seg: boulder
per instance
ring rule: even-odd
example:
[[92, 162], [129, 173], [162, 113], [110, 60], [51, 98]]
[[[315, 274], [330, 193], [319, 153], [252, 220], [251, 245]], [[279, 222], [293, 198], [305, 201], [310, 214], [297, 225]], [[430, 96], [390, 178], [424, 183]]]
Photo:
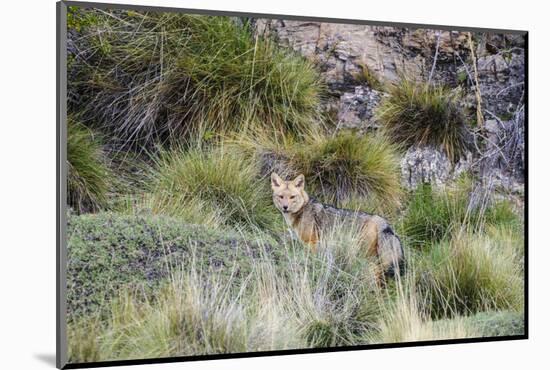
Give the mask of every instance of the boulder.
[[472, 165], [472, 155], [469, 153], [457, 162], [453, 164], [446, 155], [442, 151], [430, 146], [412, 146], [406, 152], [401, 162], [401, 166], [402, 182], [407, 189], [413, 189], [422, 184], [430, 184], [437, 187], [445, 185], [448, 181], [456, 179], [459, 175], [471, 169]]
[[412, 147], [408, 149], [401, 162], [402, 179], [405, 186], [409, 189], [413, 189], [422, 184], [429, 183], [439, 186], [443, 185], [448, 179], [451, 169], [451, 163], [444, 153], [431, 147]]
[[382, 93], [373, 89], [372, 89], [365, 85], [360, 85], [355, 87], [354, 92], [346, 92], [341, 95], [337, 108], [337, 117], [338, 121], [337, 125], [338, 129], [349, 128], [359, 128], [364, 130], [378, 128], [378, 125], [375, 120], [374, 115], [375, 109], [378, 105], [382, 97]]
[[524, 116], [523, 111], [519, 111], [512, 120], [507, 121], [503, 121], [495, 119], [486, 121], [484, 126], [486, 138], [486, 145], [479, 164], [479, 172], [483, 180], [491, 186], [509, 193], [515, 194], [519, 194], [523, 193], [524, 181], [524, 154], [525, 150], [524, 143]]

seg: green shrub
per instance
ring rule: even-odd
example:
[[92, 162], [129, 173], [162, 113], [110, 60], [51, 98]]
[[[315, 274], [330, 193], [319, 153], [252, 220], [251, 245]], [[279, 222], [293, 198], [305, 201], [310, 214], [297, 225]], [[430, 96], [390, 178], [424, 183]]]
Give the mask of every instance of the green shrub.
[[407, 237], [407, 245], [416, 248], [423, 248], [441, 240], [450, 235], [457, 228], [466, 227], [470, 230], [480, 230], [489, 225], [506, 225], [518, 227], [521, 222], [508, 201], [492, 201], [485, 204], [474, 205], [471, 201], [473, 187], [469, 182], [459, 183], [455, 188], [448, 188], [444, 190], [435, 190], [428, 184], [420, 185], [412, 195], [398, 226], [400, 233]]
[[510, 310], [519, 311], [523, 310], [524, 288], [524, 283], [521, 259], [517, 252], [517, 246], [513, 246], [501, 238], [492, 238], [482, 234], [456, 233], [450, 241], [444, 241], [435, 246], [427, 257], [422, 263], [421, 272], [418, 276], [418, 289], [420, 293], [426, 300], [426, 307], [430, 310], [432, 317], [450, 317], [456, 315], [468, 315], [479, 312], [491, 310]]
[[261, 127], [277, 132], [305, 133], [317, 124], [317, 108], [321, 91], [320, 77], [312, 64], [292, 51], [278, 47], [276, 43], [270, 39], [254, 35], [249, 25], [231, 17], [192, 15], [173, 13], [109, 11], [87, 9], [81, 11], [83, 20], [69, 35], [77, 50], [87, 51], [74, 55], [69, 72], [69, 109], [81, 111], [86, 119], [97, 123], [119, 142], [127, 144], [151, 144], [158, 141], [176, 140], [192, 135], [201, 138], [225, 131], [237, 131]]
[[389, 89], [389, 94], [382, 102], [377, 111], [377, 117], [382, 124], [383, 130], [394, 142], [410, 146], [415, 145], [429, 145], [443, 150], [452, 161], [457, 161], [469, 146], [469, 133], [467, 128], [465, 115], [460, 105], [458, 94], [442, 86], [435, 86], [425, 83], [419, 83], [405, 78]]
[[468, 317], [467, 320], [470, 324], [470, 326], [478, 328], [478, 329], [483, 337], [511, 336], [512, 335], [522, 335], [525, 333], [524, 322], [524, 312], [502, 311], [499, 312], [482, 312]]
[[74, 31], [81, 32], [83, 28], [89, 27], [97, 23], [98, 19], [95, 14], [96, 13], [89, 12], [76, 6], [67, 6], [67, 28]]
[[[188, 264], [195, 250], [197, 255], [195, 262], [197, 266], [212, 267], [227, 278], [232, 275], [235, 282], [239, 282], [251, 272], [253, 259], [261, 255], [264, 248], [269, 248], [268, 257], [283, 252], [272, 247], [272, 241], [265, 236], [247, 239], [245, 235], [229, 230], [219, 231], [207, 226], [185, 224], [181, 220], [165, 216], [144, 215], [132, 216], [109, 213], [97, 213], [98, 214], [72, 215], [68, 216], [67, 281], [68, 291], [67, 295], [68, 313], [70, 318], [86, 315], [103, 307], [124, 287], [141, 287], [140, 291], [151, 293], [157, 289], [159, 283], [169, 276], [173, 269]], [[232, 271], [236, 265], [238, 270]]]
[[101, 144], [93, 132], [76, 121], [70, 116], [68, 122], [67, 145], [67, 168], [68, 172], [67, 189], [67, 204], [77, 212], [87, 212], [100, 210], [106, 206], [113, 176], [109, 168], [106, 163], [106, 159]]
[[257, 227], [265, 229], [269, 229], [280, 222], [282, 218], [272, 203], [268, 180], [260, 178], [256, 166], [248, 160], [223, 149], [204, 150], [200, 149], [192, 149], [187, 151], [181, 150], [174, 150], [162, 154], [158, 163], [158, 167], [153, 177], [152, 202], [153, 212], [186, 218], [191, 222], [196, 221], [204, 221], [204, 217], [215, 218], [219, 224], [243, 227]]

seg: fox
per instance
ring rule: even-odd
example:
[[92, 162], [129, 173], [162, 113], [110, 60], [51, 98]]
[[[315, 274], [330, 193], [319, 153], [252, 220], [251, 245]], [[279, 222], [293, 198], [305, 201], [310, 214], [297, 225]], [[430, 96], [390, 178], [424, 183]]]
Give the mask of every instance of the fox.
[[271, 175], [271, 185], [275, 207], [281, 212], [286, 222], [300, 240], [311, 247], [314, 252], [319, 242], [323, 238], [323, 234], [332, 228], [344, 225], [356, 225], [355, 229], [359, 233], [358, 238], [365, 249], [365, 257], [370, 258], [376, 258], [379, 269], [376, 278], [380, 281], [387, 277], [393, 277], [402, 275], [404, 268], [404, 253], [402, 243], [391, 227], [388, 221], [382, 217], [364, 212], [339, 208], [319, 202], [305, 191], [305, 177], [302, 173], [292, 180], [284, 181], [275, 171]]

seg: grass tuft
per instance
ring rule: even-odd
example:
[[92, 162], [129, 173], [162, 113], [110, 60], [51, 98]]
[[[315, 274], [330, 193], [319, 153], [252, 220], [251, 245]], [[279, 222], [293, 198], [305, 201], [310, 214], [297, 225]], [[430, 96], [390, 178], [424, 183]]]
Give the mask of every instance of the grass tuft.
[[207, 138], [214, 133], [262, 128], [277, 132], [306, 133], [318, 124], [318, 106], [322, 88], [320, 77], [313, 64], [294, 52], [281, 48], [272, 39], [254, 36], [247, 22], [239, 22], [237, 18], [167, 13], [81, 9], [71, 16], [73, 27], [69, 29], [71, 63], [69, 70], [69, 110], [82, 112], [87, 121], [95, 122], [118, 143], [130, 145], [151, 145], [158, 142], [178, 141], [183, 137]]
[[390, 204], [395, 205], [399, 204], [401, 193], [399, 174], [399, 161], [395, 147], [381, 136], [359, 136], [351, 132], [328, 137], [324, 137], [313, 141], [311, 145], [298, 150], [292, 161], [292, 166], [296, 172], [304, 173], [308, 182], [316, 192], [322, 194], [324, 198], [336, 204], [348, 198], [350, 194], [381, 199]]
[[280, 216], [272, 203], [268, 181], [259, 177], [257, 167], [248, 160], [226, 150], [221, 148], [208, 150], [193, 149], [189, 150], [172, 150], [161, 155], [154, 176], [152, 191], [152, 208], [154, 213], [181, 217], [193, 223], [204, 223], [240, 227], [247, 227], [251, 226], [269, 230], [281, 220]]
[[261, 171], [265, 176], [274, 171], [287, 178], [303, 174], [305, 175], [307, 192], [325, 202], [339, 206], [353, 200], [356, 205], [358, 198], [364, 198], [362, 203], [369, 204], [382, 203], [391, 208], [397, 207], [400, 203], [402, 192], [400, 181], [399, 159], [396, 146], [380, 135], [369, 135], [361, 136], [351, 132], [343, 132], [335, 136], [321, 135], [311, 135], [304, 143], [291, 138], [275, 141], [265, 135], [260, 135], [254, 138], [240, 138], [237, 145], [253, 153], [261, 165]]
[[424, 311], [424, 302], [419, 301], [421, 298], [415, 290], [410, 288], [410, 284], [406, 283], [399, 286], [397, 297], [394, 301], [387, 306], [380, 323], [380, 330], [375, 334], [374, 341], [382, 343], [393, 343], [432, 340], [458, 339], [475, 337], [479, 336], [478, 332], [475, 327], [470, 325], [464, 318], [458, 317], [449, 320], [433, 321], [428, 317]]
[[356, 75], [356, 79], [361, 83], [365, 83], [372, 89], [381, 91], [385, 91], [385, 85], [380, 79], [375, 72], [374, 72], [367, 66], [363, 64], [359, 64], [361, 71]]
[[68, 123], [67, 144], [67, 166], [68, 170], [67, 191], [67, 201], [69, 206], [79, 213], [98, 211], [106, 207], [108, 200], [108, 193], [111, 186], [113, 175], [106, 163], [106, 159], [103, 150], [102, 145], [92, 131], [76, 121], [73, 117], [69, 117]]
[[510, 225], [519, 227], [521, 222], [509, 203], [505, 201], [497, 201], [485, 200], [480, 204], [475, 204], [472, 185], [468, 182], [458, 184], [453, 188], [449, 187], [444, 190], [433, 189], [428, 183], [418, 187], [413, 194], [399, 223], [398, 227], [402, 235], [406, 236], [408, 246], [415, 248], [428, 248], [433, 244], [450, 237], [455, 229], [465, 228], [471, 230], [479, 230], [490, 225]]
[[476, 235], [469, 233], [455, 233], [451, 240], [442, 242], [434, 247], [425, 260], [424, 269], [418, 280], [418, 284], [421, 295], [426, 298], [432, 317], [447, 317], [455, 315], [467, 315], [490, 310], [504, 310], [521, 311], [523, 307], [524, 290], [523, 273], [521, 266], [522, 257], [518, 252], [518, 246], [515, 242], [507, 239], [510, 236], [504, 233], [497, 237], [489, 237], [485, 235]]
[[457, 161], [467, 150], [469, 143], [469, 133], [466, 124], [467, 120], [459, 102], [459, 95], [443, 86], [435, 86], [425, 83], [416, 82], [406, 78], [390, 88], [388, 96], [382, 100], [381, 104], [377, 111], [377, 118], [381, 122], [383, 130], [392, 141], [409, 146], [416, 145], [429, 145], [443, 150], [451, 161]]

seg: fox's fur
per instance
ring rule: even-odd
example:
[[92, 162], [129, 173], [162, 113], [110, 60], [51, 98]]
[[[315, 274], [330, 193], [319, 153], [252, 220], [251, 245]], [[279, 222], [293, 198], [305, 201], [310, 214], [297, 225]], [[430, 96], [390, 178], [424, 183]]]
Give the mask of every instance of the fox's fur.
[[402, 245], [399, 238], [395, 234], [388, 222], [382, 217], [359, 211], [341, 209], [321, 203], [310, 197], [305, 190], [305, 179], [302, 174], [290, 181], [284, 181], [277, 173], [272, 173], [271, 180], [274, 204], [282, 213], [286, 221], [300, 239], [315, 249], [324, 232], [328, 232], [332, 227], [355, 226], [359, 234], [359, 240], [365, 247], [366, 256], [377, 257], [382, 272], [388, 275], [400, 274], [403, 270], [404, 255]]

